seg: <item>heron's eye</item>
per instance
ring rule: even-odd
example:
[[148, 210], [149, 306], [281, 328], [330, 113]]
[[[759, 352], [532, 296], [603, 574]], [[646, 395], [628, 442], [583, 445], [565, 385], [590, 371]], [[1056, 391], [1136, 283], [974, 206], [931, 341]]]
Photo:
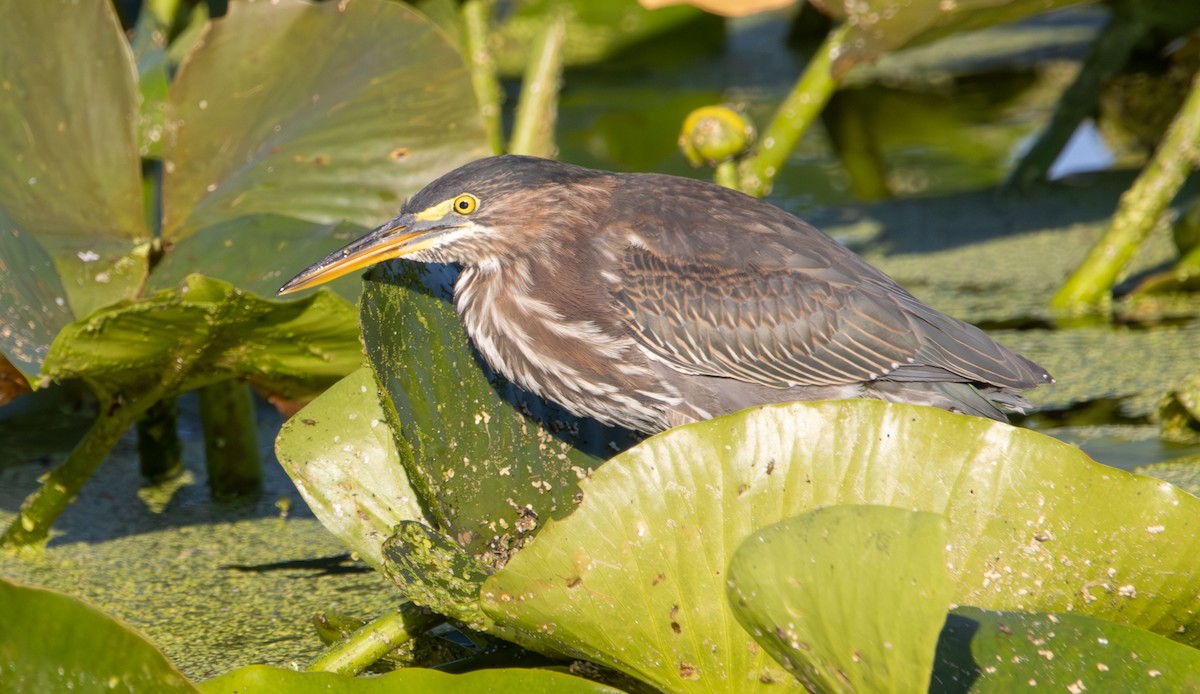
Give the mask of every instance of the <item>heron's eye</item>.
[[478, 205], [478, 200], [473, 195], [467, 194], [462, 194], [455, 198], [453, 204], [453, 209], [460, 214], [464, 215], [468, 215], [475, 211]]

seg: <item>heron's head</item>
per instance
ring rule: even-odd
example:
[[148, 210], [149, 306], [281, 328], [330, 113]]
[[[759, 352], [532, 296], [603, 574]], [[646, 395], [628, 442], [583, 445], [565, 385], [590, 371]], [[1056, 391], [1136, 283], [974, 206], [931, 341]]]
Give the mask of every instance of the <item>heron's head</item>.
[[579, 190], [594, 190], [585, 181], [603, 174], [578, 167], [533, 157], [508, 155], [482, 159], [466, 164], [429, 184], [403, 205], [401, 214], [299, 273], [278, 291], [282, 295], [324, 283], [385, 260], [402, 257], [425, 262], [454, 262], [474, 265], [537, 246], [543, 235], [563, 226], [563, 215], [586, 219], [589, 201], [579, 199]]

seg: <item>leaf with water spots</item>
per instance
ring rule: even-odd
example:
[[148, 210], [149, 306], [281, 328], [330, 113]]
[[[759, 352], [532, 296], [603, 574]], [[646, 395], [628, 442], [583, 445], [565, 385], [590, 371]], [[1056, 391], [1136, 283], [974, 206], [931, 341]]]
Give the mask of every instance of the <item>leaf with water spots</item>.
[[1078, 694], [1089, 691], [1136, 692], [1200, 692], [1200, 650], [1135, 627], [1075, 614], [997, 612], [967, 607], [953, 609], [943, 631], [931, 691], [967, 691], [997, 694], [1032, 688]]
[[151, 238], [142, 207], [141, 164], [136, 148], [137, 86], [133, 56], [109, 4], [49, 0], [35, 3], [11, 3], [0, 26], [0, 159], [6, 163], [0, 170], [0, 350], [32, 383], [55, 333], [70, 322], [114, 301], [133, 296], [148, 271], [145, 253], [137, 250]]
[[945, 555], [954, 584], [953, 602], [1015, 611], [1069, 611], [1124, 623], [1191, 644], [1200, 643], [1200, 600], [1192, 577], [1200, 574], [1200, 501], [1166, 483], [1101, 466], [1074, 448], [1038, 433], [991, 421], [922, 407], [859, 400], [767, 406], [667, 431], [608, 461], [581, 484], [584, 499], [572, 516], [552, 523], [483, 585], [482, 606], [497, 624], [520, 631], [523, 646], [579, 655], [671, 691], [709, 691], [793, 681], [737, 623], [725, 600], [730, 555], [751, 534], [777, 522], [820, 507], [843, 504], [875, 504], [940, 514], [948, 519]]

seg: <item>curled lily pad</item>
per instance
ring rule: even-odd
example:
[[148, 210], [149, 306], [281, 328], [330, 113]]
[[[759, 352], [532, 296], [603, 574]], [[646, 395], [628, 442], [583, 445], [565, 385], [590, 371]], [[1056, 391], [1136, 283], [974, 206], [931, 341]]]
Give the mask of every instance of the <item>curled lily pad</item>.
[[734, 553], [729, 569], [729, 599], [738, 621], [771, 655], [810, 689], [826, 692], [927, 691], [937, 643], [953, 591], [953, 582], [945, 562], [946, 519], [940, 515], [882, 506], [832, 506], [774, 524], [750, 536]]
[[383, 544], [393, 533], [395, 526], [404, 521], [426, 519], [418, 497], [409, 484], [404, 468], [400, 464], [393, 439], [384, 417], [373, 376], [367, 368], [360, 368], [324, 392], [284, 424], [277, 439], [276, 450], [279, 460], [318, 519], [349, 548], [374, 567], [380, 568], [384, 565]]
[[576, 505], [579, 484], [606, 456], [630, 441], [628, 433], [576, 418], [557, 407], [522, 392], [487, 370], [474, 354], [448, 296], [455, 276], [452, 268], [397, 261], [369, 274], [361, 304], [361, 321], [368, 358], [384, 396], [383, 409], [394, 434], [398, 453], [412, 484], [426, 504], [436, 531], [450, 537], [490, 566], [501, 566], [548, 518], [566, 516]]
[[247, 379], [268, 393], [294, 399], [310, 397], [357, 367], [361, 353], [353, 326], [346, 314], [352, 310], [344, 301], [325, 291], [298, 302], [269, 301], [241, 291], [227, 283], [192, 274], [175, 290], [165, 290], [148, 299], [122, 302], [92, 314], [88, 319], [70, 325], [60, 333], [45, 363], [44, 374], [53, 379], [81, 378], [103, 397], [117, 397], [132, 401], [152, 392], [172, 395], [232, 377]]
[[948, 519], [946, 556], [954, 584], [954, 602], [996, 609], [1028, 611], [1069, 611], [1117, 621], [1194, 644], [1200, 637], [1200, 601], [1191, 578], [1200, 572], [1200, 501], [1168, 484], [1101, 466], [1074, 448], [1040, 434], [991, 421], [926, 408], [865, 401], [773, 405], [667, 431], [609, 461], [582, 484], [585, 499], [570, 518], [552, 523], [483, 585], [483, 608], [497, 623], [522, 631], [526, 646], [575, 653], [670, 690], [708, 690], [788, 678], [737, 625], [724, 602], [729, 556], [752, 532], [814, 508], [839, 504], [878, 504], [942, 514]]

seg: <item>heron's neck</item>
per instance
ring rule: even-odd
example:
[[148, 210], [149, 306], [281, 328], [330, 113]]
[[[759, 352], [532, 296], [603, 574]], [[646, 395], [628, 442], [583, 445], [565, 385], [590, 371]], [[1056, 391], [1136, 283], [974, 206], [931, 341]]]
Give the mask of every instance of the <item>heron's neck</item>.
[[[574, 314], [557, 296], [538, 293], [531, 260], [512, 257], [501, 262], [466, 265], [455, 286], [455, 305], [469, 336], [485, 361], [495, 370], [524, 389], [563, 404], [574, 413], [647, 431], [659, 426], [664, 403], [674, 398], [674, 393], [661, 397], [647, 395], [661, 386], [629, 333]], [[615, 398], [621, 400], [622, 419], [615, 419], [610, 405]]]

